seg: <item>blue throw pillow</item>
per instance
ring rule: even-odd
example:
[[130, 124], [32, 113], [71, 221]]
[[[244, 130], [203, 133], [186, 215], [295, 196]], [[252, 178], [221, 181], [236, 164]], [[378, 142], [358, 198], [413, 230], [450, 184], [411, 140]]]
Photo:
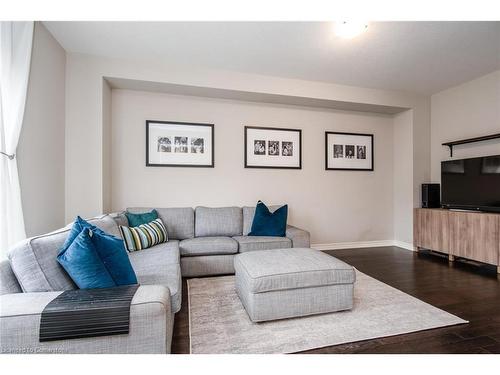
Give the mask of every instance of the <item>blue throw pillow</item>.
[[117, 286], [126, 285], [137, 284], [137, 278], [129, 259], [128, 254], [125, 248], [123, 240], [109, 235], [103, 235], [96, 232], [91, 235], [91, 240], [101, 260]]
[[270, 212], [267, 206], [260, 200], [257, 204], [251, 230], [248, 236], [275, 236], [284, 237], [286, 233], [288, 206], [284, 205], [273, 212]]
[[125, 214], [127, 218], [130, 227], [136, 227], [150, 222], [157, 219], [158, 217], [157, 211], [154, 208], [151, 212], [141, 213], [134, 213], [126, 212]]
[[99, 256], [90, 236], [91, 232], [89, 228], [84, 228], [66, 249], [62, 250], [57, 257], [58, 261], [79, 288], [81, 289], [104, 288], [117, 286], [116, 284]]
[[93, 233], [98, 233], [102, 235], [106, 235], [106, 233], [100, 229], [83, 219], [79, 216], [77, 216], [74, 222], [71, 230], [62, 247], [59, 252], [59, 255], [66, 250], [80, 233], [86, 228], [92, 230]]

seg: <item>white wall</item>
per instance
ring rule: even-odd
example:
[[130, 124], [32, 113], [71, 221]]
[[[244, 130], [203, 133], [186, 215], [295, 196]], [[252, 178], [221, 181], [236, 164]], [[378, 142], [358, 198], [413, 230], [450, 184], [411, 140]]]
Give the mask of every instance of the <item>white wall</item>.
[[[120, 210], [130, 206], [147, 206], [168, 207], [206, 205], [211, 206], [240, 205], [255, 205], [259, 198], [270, 204], [288, 203], [290, 208], [290, 223], [310, 229], [313, 243], [326, 243], [393, 239], [393, 121], [392, 116], [286, 106], [181, 96], [128, 90], [112, 90], [112, 210]], [[145, 166], [145, 123], [146, 119], [211, 123], [215, 123], [215, 168], [170, 168]], [[244, 169], [244, 125], [282, 127], [302, 129], [303, 145], [303, 165], [301, 170]], [[326, 130], [373, 133], [375, 141], [375, 172], [325, 171], [324, 158], [324, 138]]]
[[295, 97], [401, 107], [403, 109], [413, 109], [412, 125], [414, 141], [413, 170], [413, 196], [406, 197], [410, 201], [418, 202], [418, 187], [429, 178], [429, 154], [424, 152], [429, 145], [429, 120], [427, 99], [419, 95], [292, 79], [205, 69], [187, 69], [180, 67], [172, 67], [154, 62], [128, 61], [76, 54], [68, 54], [66, 78], [66, 169], [66, 217], [68, 221], [77, 214], [89, 216], [103, 212], [104, 204], [103, 161], [103, 87], [102, 80], [106, 77], [112, 77], [143, 81], [242, 91], [256, 93], [290, 96]]
[[413, 115], [413, 111], [409, 110], [394, 116], [394, 123], [393, 127], [394, 135], [393, 147], [394, 151], [393, 164], [394, 173], [393, 195], [394, 239], [405, 244], [411, 244], [413, 236], [412, 223], [414, 202], [407, 198], [413, 195], [413, 165], [412, 161], [413, 149], [413, 132], [411, 119]]
[[102, 83], [103, 84], [102, 93], [103, 97], [102, 104], [102, 114], [103, 118], [102, 139], [103, 144], [102, 146], [103, 154], [102, 159], [103, 203], [103, 212], [108, 212], [112, 211], [111, 206], [111, 200], [112, 194], [111, 187], [112, 179], [111, 142], [112, 133], [111, 135], [112, 104], [112, 89], [104, 79]]
[[[500, 133], [500, 70], [435, 94], [431, 98], [431, 145], [431, 170], [433, 182], [440, 182], [440, 161], [451, 159], [448, 147], [442, 146], [444, 142], [496, 133]], [[468, 144], [454, 147], [453, 154], [454, 159], [500, 154], [500, 143], [498, 139], [484, 142]]]
[[66, 55], [64, 50], [40, 22], [36, 22], [35, 28], [30, 75], [24, 120], [17, 152], [22, 201], [26, 231], [28, 236], [40, 234], [62, 226], [64, 222], [65, 193], [64, 189], [65, 181], [64, 173], [65, 167], [64, 141], [65, 127], [65, 73]]
[[[430, 179], [430, 132], [429, 101], [427, 97], [406, 93], [371, 89], [283, 78], [206, 69], [190, 69], [168, 66], [154, 62], [142, 62], [111, 59], [70, 53], [67, 57], [66, 82], [66, 220], [70, 221], [75, 215], [91, 216], [106, 211], [108, 185], [113, 190], [116, 183], [110, 175], [105, 173], [107, 148], [112, 147], [106, 140], [106, 130], [107, 122], [103, 104], [106, 100], [106, 89], [103, 85], [103, 80], [107, 77], [173, 85], [186, 85], [217, 90], [234, 90], [262, 95], [268, 94], [315, 100], [340, 101], [350, 103], [399, 107], [402, 111], [410, 109], [412, 115], [404, 118], [411, 131], [412, 154], [408, 152], [394, 157], [407, 158], [408, 163], [412, 165], [412, 191], [404, 191], [402, 199], [411, 207], [419, 204], [419, 186]], [[362, 238], [375, 238], [374, 234], [355, 230], [347, 235], [341, 235], [335, 240]], [[359, 196], [374, 194], [370, 185], [365, 185]], [[319, 237], [314, 241], [319, 241], [323, 238], [324, 229], [318, 229]], [[342, 225], [342, 219], [336, 216], [333, 225]], [[314, 146], [323, 150], [323, 139]], [[407, 225], [407, 231], [411, 232], [411, 218]], [[197, 204], [194, 196], [190, 205]], [[304, 174], [309, 173], [309, 168], [302, 170]], [[343, 175], [340, 176], [335, 182], [342, 181]], [[318, 199], [307, 194], [306, 198]], [[391, 234], [385, 239], [393, 239]], [[305, 216], [302, 220], [311, 220]], [[411, 211], [405, 214], [411, 216]], [[147, 171], [152, 174], [157, 172]]]
[[[392, 151], [384, 150], [377, 158], [387, 159], [393, 152], [391, 171], [385, 170], [384, 175], [392, 174], [393, 199], [391, 204], [394, 239], [411, 243], [412, 231], [411, 208], [419, 205], [420, 184], [427, 181], [440, 182], [440, 161], [449, 159], [448, 149], [440, 144], [446, 141], [492, 133], [500, 132], [500, 70], [436, 94], [429, 98], [411, 94], [273, 77], [209, 70], [188, 70], [151, 63], [126, 61], [66, 53], [41, 24], [36, 23], [31, 72], [25, 118], [18, 151], [18, 160], [27, 235], [42, 233], [60, 226], [78, 214], [88, 216], [134, 204], [147, 204], [136, 200], [141, 195], [133, 188], [129, 196], [117, 186], [121, 177], [117, 171], [112, 173], [121, 144], [116, 144], [115, 134], [118, 124], [111, 116], [119, 103], [111, 104], [112, 92], [103, 77], [114, 77], [291, 96], [400, 107], [410, 109], [392, 118]], [[318, 129], [306, 138], [304, 133], [304, 150], [308, 144], [313, 151], [304, 154], [304, 169], [298, 172], [298, 183], [302, 183], [302, 176], [324, 182], [336, 192], [345, 192], [346, 186], [356, 186], [363, 179], [349, 172], [341, 172], [334, 178], [323, 170], [323, 138], [315, 145], [311, 140], [326, 129], [343, 130], [354, 128], [369, 129], [384, 122], [379, 128], [387, 128], [387, 117], [355, 113], [195, 98], [185, 98], [166, 95], [141, 93], [141, 97], [153, 95], [154, 100], [167, 103], [168, 112], [144, 104], [144, 108], [132, 107], [138, 113], [157, 112], [163, 119], [177, 113], [178, 120], [189, 112], [188, 120], [204, 121], [209, 112], [220, 129], [224, 128], [229, 134], [238, 135], [225, 118], [227, 109], [232, 119], [247, 118], [259, 124], [268, 124], [276, 118], [276, 126], [288, 126], [302, 119], [298, 126]], [[334, 242], [383, 238], [389, 225], [378, 225], [372, 232], [361, 230], [343, 230], [342, 213], [348, 205], [335, 199], [331, 203], [333, 223], [339, 227], [332, 232], [325, 220], [314, 230], [315, 242], [325, 242], [334, 237]], [[274, 201], [274, 192], [256, 188], [246, 196], [229, 193], [222, 195], [192, 199], [184, 205], [207, 204], [234, 204], [236, 200], [249, 204], [260, 197]], [[274, 185], [283, 188], [281, 179], [271, 172], [243, 170], [241, 160], [217, 156], [215, 174], [222, 170], [238, 170], [242, 177], [252, 181], [253, 174], [267, 174]], [[496, 141], [455, 147], [455, 158], [470, 157], [500, 153], [500, 144]], [[145, 167], [139, 172], [154, 180], [163, 181], [169, 173]], [[306, 227], [314, 219], [302, 213], [291, 207], [292, 220]], [[190, 108], [182, 111], [170, 103], [184, 100], [196, 103], [206, 111]], [[116, 91], [112, 98], [129, 97], [140, 93]], [[283, 171], [284, 181], [297, 178], [291, 171]], [[355, 191], [361, 198], [373, 192], [365, 186], [364, 191]], [[308, 199], [316, 190], [300, 190]], [[362, 218], [363, 226], [374, 218], [370, 215]], [[146, 195], [152, 204], [161, 198]], [[231, 149], [242, 160], [242, 153], [237, 153], [235, 144]], [[360, 212], [354, 203], [353, 217]], [[319, 156], [321, 170], [315, 170]], [[313, 202], [326, 197], [312, 196]], [[318, 171], [318, 176], [310, 176], [311, 171]], [[180, 202], [183, 198], [176, 196], [174, 200]], [[310, 125], [309, 119], [314, 119], [315, 125]], [[324, 190], [328, 199], [330, 190]], [[380, 164], [376, 161], [376, 174]], [[218, 151], [220, 139], [216, 138]], [[143, 164], [144, 155], [138, 159]]]

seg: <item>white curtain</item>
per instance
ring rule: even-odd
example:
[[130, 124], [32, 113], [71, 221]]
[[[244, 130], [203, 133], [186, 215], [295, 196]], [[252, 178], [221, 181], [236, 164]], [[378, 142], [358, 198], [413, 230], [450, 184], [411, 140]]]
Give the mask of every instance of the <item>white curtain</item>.
[[33, 36], [34, 22], [0, 22], [0, 258], [5, 257], [10, 246], [26, 237], [24, 225], [17, 165], [16, 150], [23, 121], [30, 67]]

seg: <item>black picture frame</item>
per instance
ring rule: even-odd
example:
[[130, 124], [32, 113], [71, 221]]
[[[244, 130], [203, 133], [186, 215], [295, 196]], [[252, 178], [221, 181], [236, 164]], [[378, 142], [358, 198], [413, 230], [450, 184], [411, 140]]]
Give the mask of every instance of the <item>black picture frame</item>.
[[[214, 168], [215, 145], [214, 130], [214, 124], [204, 123], [197, 123], [174, 121], [166, 121], [150, 120], [146, 120], [146, 167], [175, 167]], [[167, 164], [163, 164], [151, 163], [149, 160], [149, 144], [150, 140], [149, 137], [150, 133], [149, 128], [152, 123], [157, 124], [192, 126], [205, 126], [211, 128], [211, 140], [212, 144], [211, 151], [211, 164], [173, 164], [169, 163]]]
[[[342, 132], [326, 131], [325, 134], [325, 170], [332, 170], [353, 171], [374, 171], [374, 135], [375, 134]], [[371, 141], [371, 168], [348, 168], [340, 167], [342, 168], [333, 167], [329, 167], [328, 158], [328, 139], [329, 135], [342, 135], [351, 136], [370, 137]]]
[[[302, 129], [284, 128], [269, 127], [251, 126], [244, 126], [244, 168], [249, 168], [256, 169], [254, 168], [263, 169], [302, 169]], [[274, 131], [297, 132], [299, 136], [299, 166], [274, 166], [264, 165], [260, 166], [256, 165], [248, 165], [248, 150], [247, 146], [248, 134], [247, 135], [249, 129], [254, 129]]]

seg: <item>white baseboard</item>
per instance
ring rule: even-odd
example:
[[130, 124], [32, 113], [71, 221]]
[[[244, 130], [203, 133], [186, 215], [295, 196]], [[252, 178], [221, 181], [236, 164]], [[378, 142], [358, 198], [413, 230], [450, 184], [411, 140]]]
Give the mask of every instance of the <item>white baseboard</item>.
[[375, 247], [396, 246], [407, 250], [414, 251], [414, 248], [412, 244], [396, 240], [379, 240], [377, 241], [367, 241], [349, 242], [345, 242], [322, 244], [312, 244], [311, 248], [322, 251], [329, 250], [350, 249]]
[[414, 251], [415, 251], [414, 245], [412, 243], [402, 242], [404, 241], [393, 240], [394, 244], [393, 246], [396, 246], [407, 250]]

